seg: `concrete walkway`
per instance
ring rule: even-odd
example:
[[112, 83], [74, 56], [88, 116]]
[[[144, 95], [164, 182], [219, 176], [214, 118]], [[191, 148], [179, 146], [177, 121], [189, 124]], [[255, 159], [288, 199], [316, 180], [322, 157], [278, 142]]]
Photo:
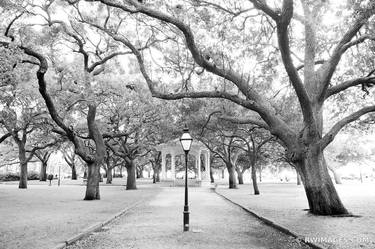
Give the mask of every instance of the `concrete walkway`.
[[183, 221], [182, 216], [184, 197], [184, 188], [163, 188], [153, 199], [139, 206], [110, 224], [103, 231], [97, 232], [69, 247], [69, 249], [84, 248], [115, 248], [164, 249], [188, 248], [203, 249], [227, 249], [231, 248], [242, 249], [262, 248], [266, 249], [279, 248], [291, 249], [296, 248], [309, 248], [308, 246], [262, 223], [238, 207], [228, 202], [207, 188], [189, 188], [190, 221], [190, 232], [183, 232]]

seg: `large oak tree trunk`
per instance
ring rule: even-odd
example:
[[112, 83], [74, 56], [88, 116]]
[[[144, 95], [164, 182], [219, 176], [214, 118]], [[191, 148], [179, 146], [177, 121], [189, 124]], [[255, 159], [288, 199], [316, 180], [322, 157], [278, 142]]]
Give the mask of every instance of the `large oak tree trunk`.
[[107, 168], [106, 175], [107, 175], [106, 184], [112, 184], [112, 168]]
[[256, 169], [255, 165], [252, 165], [251, 168], [251, 175], [253, 187], [254, 193], [254, 195], [259, 195], [260, 193], [258, 186], [256, 173]]
[[87, 181], [86, 194], [84, 200], [100, 200], [99, 182], [100, 180], [100, 164], [96, 162], [89, 164], [87, 166], [88, 171], [87, 176]]
[[39, 180], [42, 181], [46, 181], [47, 179], [47, 172], [46, 174], [47, 167], [47, 163], [44, 162], [43, 161], [41, 166]]
[[328, 170], [324, 162], [324, 158], [323, 153], [319, 148], [312, 148], [306, 153], [306, 157], [302, 159], [300, 163], [297, 163], [299, 173], [303, 182], [310, 210], [311, 213], [319, 215], [341, 215], [348, 214], [348, 212], [343, 205], [337, 193], [333, 183], [329, 175]]
[[229, 188], [232, 189], [237, 188], [236, 178], [235, 173], [235, 167], [230, 163], [226, 163], [227, 168], [229, 175]]
[[72, 170], [72, 175], [71, 179], [73, 180], [77, 180], [77, 178], [76, 167], [74, 163], [71, 168]]
[[132, 161], [126, 165], [127, 173], [127, 180], [126, 189], [129, 190], [137, 189], [136, 186], [136, 166], [135, 166], [133, 161]]

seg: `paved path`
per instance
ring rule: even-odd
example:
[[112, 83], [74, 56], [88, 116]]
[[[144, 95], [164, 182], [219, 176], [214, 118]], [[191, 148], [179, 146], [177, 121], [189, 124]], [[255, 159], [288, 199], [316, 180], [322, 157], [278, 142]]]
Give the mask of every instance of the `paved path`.
[[232, 248], [239, 249], [251, 249], [260, 248], [264, 249], [283, 248], [287, 249], [300, 248], [309, 248], [309, 247], [278, 231], [265, 225], [238, 207], [228, 202], [207, 188], [189, 188], [190, 221], [190, 232], [182, 232], [183, 226], [182, 216], [184, 197], [184, 188], [163, 188], [161, 192], [148, 202], [139, 206], [110, 224], [107, 228], [84, 239], [69, 247], [69, 249], [86, 248], [94, 249], [99, 248], [165, 249], [189, 248], [200, 249], [228, 249]]

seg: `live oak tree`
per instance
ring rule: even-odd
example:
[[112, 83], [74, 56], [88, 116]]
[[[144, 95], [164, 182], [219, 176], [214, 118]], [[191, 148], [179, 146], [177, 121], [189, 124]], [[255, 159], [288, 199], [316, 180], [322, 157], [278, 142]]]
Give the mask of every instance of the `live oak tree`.
[[105, 164], [103, 164], [103, 168], [105, 169], [106, 173], [106, 184], [112, 184], [112, 181], [113, 177], [112, 173], [116, 167], [124, 165], [123, 164], [122, 159], [114, 155], [112, 151], [107, 147], [106, 149], [106, 153]]
[[12, 139], [17, 146], [18, 152], [18, 157], [20, 168], [20, 175], [19, 188], [27, 188], [27, 183], [28, 169], [27, 171], [28, 162], [30, 162], [39, 150], [42, 150], [53, 146], [58, 143], [58, 139], [50, 138], [46, 137], [46, 132], [43, 128], [44, 122], [44, 118], [38, 120], [39, 113], [22, 113], [22, 119], [17, 118], [17, 115], [15, 111], [7, 108], [0, 113], [1, 117], [0, 122], [5, 128]]
[[204, 118], [201, 123], [196, 122], [196, 125], [200, 127], [200, 132], [197, 136], [200, 141], [210, 150], [211, 154], [215, 157], [220, 158], [225, 165], [229, 175], [229, 188], [237, 188], [236, 174], [236, 162], [241, 152], [236, 143], [238, 126], [228, 121], [221, 120], [220, 122], [212, 122], [212, 117], [219, 111], [211, 113], [207, 118]]
[[[284, 0], [272, 5], [263, 0], [250, 0], [241, 4], [219, 3], [211, 4], [206, 0], [204, 6], [201, 1], [182, 1], [179, 9], [175, 8], [176, 4], [142, 2], [131, 0], [122, 2], [110, 0], [85, 0], [89, 2], [99, 2], [128, 14], [144, 23], [148, 23], [151, 35], [155, 36], [156, 27], [164, 33], [174, 37], [175, 43], [170, 43], [158, 48], [167, 59], [171, 50], [177, 51], [189, 61], [187, 67], [190, 71], [196, 68], [198, 72], [213, 79], [227, 81], [236, 91], [211, 88], [176, 92], [164, 90], [156, 77], [151, 72], [153, 68], [148, 67], [154, 63], [137, 49], [136, 42], [123, 31], [119, 33], [104, 28], [110, 36], [132, 50], [138, 61], [140, 70], [154, 97], [172, 100], [184, 98], [221, 98], [228, 99], [249, 110], [249, 123], [256, 124], [267, 129], [283, 143], [289, 159], [295, 166], [303, 181], [311, 213], [321, 215], [339, 215], [348, 213], [341, 201], [329, 176], [323, 153], [326, 147], [343, 127], [368, 113], [375, 111], [375, 105], [364, 106], [345, 116], [328, 130], [323, 133], [323, 112], [326, 101], [336, 94], [345, 93], [348, 89], [358, 86], [367, 89], [375, 83], [372, 68], [363, 76], [357, 76], [351, 79], [345, 78], [338, 80], [335, 73], [340, 66], [339, 62], [349, 59], [348, 51], [352, 51], [353, 47], [369, 44], [374, 37], [372, 31], [373, 24], [371, 19], [375, 11], [373, 0], [360, 4], [355, 3], [346, 7], [350, 15], [337, 14], [335, 18], [339, 19], [342, 27], [326, 33], [333, 24], [326, 21], [325, 15], [333, 15], [329, 1]], [[289, 82], [299, 103], [299, 112], [303, 120], [297, 127], [291, 126], [282, 114], [275, 111], [271, 92], [272, 88], [264, 89], [264, 85], [271, 82], [281, 82]], [[214, 44], [208, 44], [208, 37], [221, 41]], [[257, 69], [252, 71], [244, 67], [246, 64]], [[240, 52], [249, 58], [243, 58], [235, 52]], [[294, 64], [301, 57], [301, 66]], [[283, 71], [277, 66], [279, 62], [284, 67]], [[220, 20], [214, 19], [215, 15], [220, 16]], [[260, 90], [262, 83], [265, 94]], [[266, 64], [262, 62], [268, 57]]]
[[[31, 9], [26, 12], [31, 12], [36, 9], [42, 10], [42, 15], [39, 11], [36, 15], [42, 18], [44, 22], [41, 25], [51, 29], [56, 33], [61, 35], [67, 42], [68, 46], [73, 45], [75, 51], [82, 56], [81, 65], [81, 73], [82, 77], [71, 80], [74, 82], [67, 82], [66, 78], [59, 76], [56, 81], [60, 86], [60, 91], [68, 91], [76, 94], [76, 96], [72, 97], [67, 109], [71, 109], [75, 106], [81, 104], [86, 106], [85, 113], [87, 124], [87, 134], [83, 136], [76, 133], [72, 119], [65, 119], [66, 110], [62, 110], [61, 106], [57, 106], [53, 97], [48, 91], [47, 86], [47, 82], [51, 82], [50, 78], [46, 76], [49, 67], [47, 57], [23, 41], [24, 45], [18, 46], [26, 54], [35, 60], [30, 62], [38, 67], [37, 76], [39, 91], [44, 100], [50, 115], [53, 120], [59, 128], [56, 132], [70, 140], [73, 144], [75, 148], [75, 153], [81, 157], [87, 164], [88, 168], [88, 178], [85, 197], [84, 200], [91, 200], [100, 199], [99, 186], [99, 170], [105, 156], [105, 144], [101, 133], [95, 121], [98, 103], [96, 103], [97, 97], [93, 86], [95, 76], [103, 72], [104, 64], [111, 59], [123, 53], [120, 52], [111, 53], [109, 46], [104, 45], [104, 52], [99, 44], [91, 45], [86, 43], [90, 38], [86, 36], [85, 29], [72, 22], [69, 25], [59, 20], [54, 20], [50, 13], [50, 9], [54, 1], [49, 1], [41, 6], [30, 5]], [[85, 146], [85, 141], [90, 141], [94, 146]], [[57, 74], [61, 74], [62, 69], [57, 68]], [[8, 27], [15, 23], [12, 21]], [[14, 37], [10, 40], [14, 42]]]
[[161, 164], [161, 152], [159, 151], [153, 151], [155, 152], [151, 153], [151, 156], [149, 160], [151, 164], [153, 171], [153, 183], [160, 182], [160, 178]]
[[147, 160], [140, 160], [140, 158], [148, 156], [153, 145], [152, 141], [154, 137], [155, 127], [161, 119], [160, 114], [164, 112], [160, 110], [161, 106], [154, 104], [139, 92], [143, 91], [137, 86], [138, 88], [131, 89], [124, 87], [120, 96], [113, 96], [110, 102], [108, 102], [106, 107], [108, 130], [113, 135], [105, 135], [106, 145], [111, 151], [113, 155], [121, 158], [127, 171], [127, 177], [126, 190], [136, 189], [136, 172], [137, 166], [144, 164]]
[[257, 178], [256, 173], [260, 159], [264, 150], [265, 145], [273, 140], [273, 137], [269, 135], [269, 132], [265, 132], [263, 128], [253, 127], [255, 126], [245, 127], [240, 127], [235, 135], [237, 139], [236, 142], [236, 147], [245, 152], [246, 157], [249, 164], [241, 168], [236, 166], [239, 180], [239, 184], [242, 180], [243, 185], [243, 173], [249, 168], [251, 168], [251, 177], [255, 196], [260, 194], [257, 182]]
[[74, 148], [67, 147], [63, 149], [62, 154], [63, 152], [63, 157], [65, 161], [71, 169], [71, 179], [73, 180], [77, 180], [77, 166], [78, 158], [76, 158], [76, 154], [75, 153]]
[[47, 179], [47, 170], [48, 162], [50, 157], [53, 152], [53, 150], [40, 150], [35, 153], [35, 157], [39, 159], [41, 163], [41, 166], [39, 180], [42, 181], [46, 181]]
[[[0, 101], [2, 109], [0, 112], [0, 124], [6, 133], [1, 138], [1, 142], [9, 138], [11, 138], [16, 146], [18, 153], [18, 160], [20, 167], [20, 175], [19, 188], [27, 188], [27, 166], [39, 150], [45, 149], [58, 143], [58, 138], [45, 136], [51, 129], [45, 109], [41, 103], [40, 99], [34, 97], [35, 92], [26, 84], [21, 83], [23, 80], [27, 82], [28, 68], [23, 66], [20, 59], [18, 62], [13, 61], [13, 66], [9, 70], [8, 75], [3, 82]], [[12, 72], [17, 70], [17, 66], [23, 68], [24, 72], [24, 78], [12, 76]]]

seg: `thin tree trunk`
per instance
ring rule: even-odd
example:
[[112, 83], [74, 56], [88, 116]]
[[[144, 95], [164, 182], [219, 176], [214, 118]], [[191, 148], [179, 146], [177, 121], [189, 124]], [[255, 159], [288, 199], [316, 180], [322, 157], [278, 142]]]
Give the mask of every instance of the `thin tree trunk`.
[[303, 182], [311, 214], [322, 215], [339, 215], [348, 214], [348, 212], [342, 203], [337, 193], [333, 183], [329, 175], [328, 170], [324, 162], [323, 152], [318, 149], [310, 149], [307, 154], [305, 158], [301, 162], [297, 164], [297, 168]]
[[20, 169], [20, 173], [19, 188], [22, 189], [26, 189], [27, 187], [27, 176], [28, 174], [26, 156], [26, 152], [24, 144], [20, 143], [18, 145], [19, 149], [19, 153]]
[[133, 161], [132, 161], [126, 165], [127, 173], [127, 179], [126, 190], [130, 190], [137, 189], [136, 186], [136, 166], [135, 166]]
[[71, 179], [73, 180], [77, 180], [77, 178], [76, 167], [74, 163], [71, 168], [72, 170], [72, 175]]
[[156, 182], [160, 182], [160, 171], [158, 168], [156, 176]]
[[226, 164], [229, 175], [229, 187], [230, 189], [234, 189], [238, 187], [237, 186], [235, 174], [235, 167], [230, 163], [228, 163]]
[[243, 174], [241, 170], [237, 168], [236, 169], [238, 181], [238, 184], [242, 184], [240, 185], [244, 184], [243, 178]]
[[212, 169], [210, 167], [210, 173], [209, 171], [210, 175], [210, 179], [211, 183], [214, 183], [214, 178]]
[[100, 176], [100, 164], [96, 162], [87, 165], [88, 172], [87, 177], [87, 181], [86, 194], [84, 200], [99, 200], [100, 198], [99, 186]]
[[137, 167], [136, 172], [136, 178], [139, 179], [141, 178], [142, 173]]
[[46, 181], [47, 179], [47, 172], [46, 174], [47, 167], [47, 163], [43, 162], [42, 163], [40, 173], [40, 177], [39, 177], [40, 179], [38, 180], [42, 181]]
[[223, 168], [222, 170], [222, 179], [226, 178], [225, 177], [225, 173]]
[[108, 167], [110, 168], [107, 168], [106, 174], [107, 174], [106, 184], [112, 184], [112, 168]]
[[262, 166], [260, 166], [259, 169], [259, 182], [262, 182]]
[[251, 168], [251, 175], [253, 187], [254, 193], [254, 195], [259, 195], [260, 193], [258, 186], [256, 173], [256, 169], [255, 165], [252, 165]]
[[20, 163], [20, 173], [19, 188], [22, 189], [26, 189], [27, 187], [27, 174], [28, 176], [27, 162], [24, 162]]
[[119, 165], [120, 171], [119, 177], [122, 178], [123, 177], [122, 172], [122, 164], [120, 167]]

